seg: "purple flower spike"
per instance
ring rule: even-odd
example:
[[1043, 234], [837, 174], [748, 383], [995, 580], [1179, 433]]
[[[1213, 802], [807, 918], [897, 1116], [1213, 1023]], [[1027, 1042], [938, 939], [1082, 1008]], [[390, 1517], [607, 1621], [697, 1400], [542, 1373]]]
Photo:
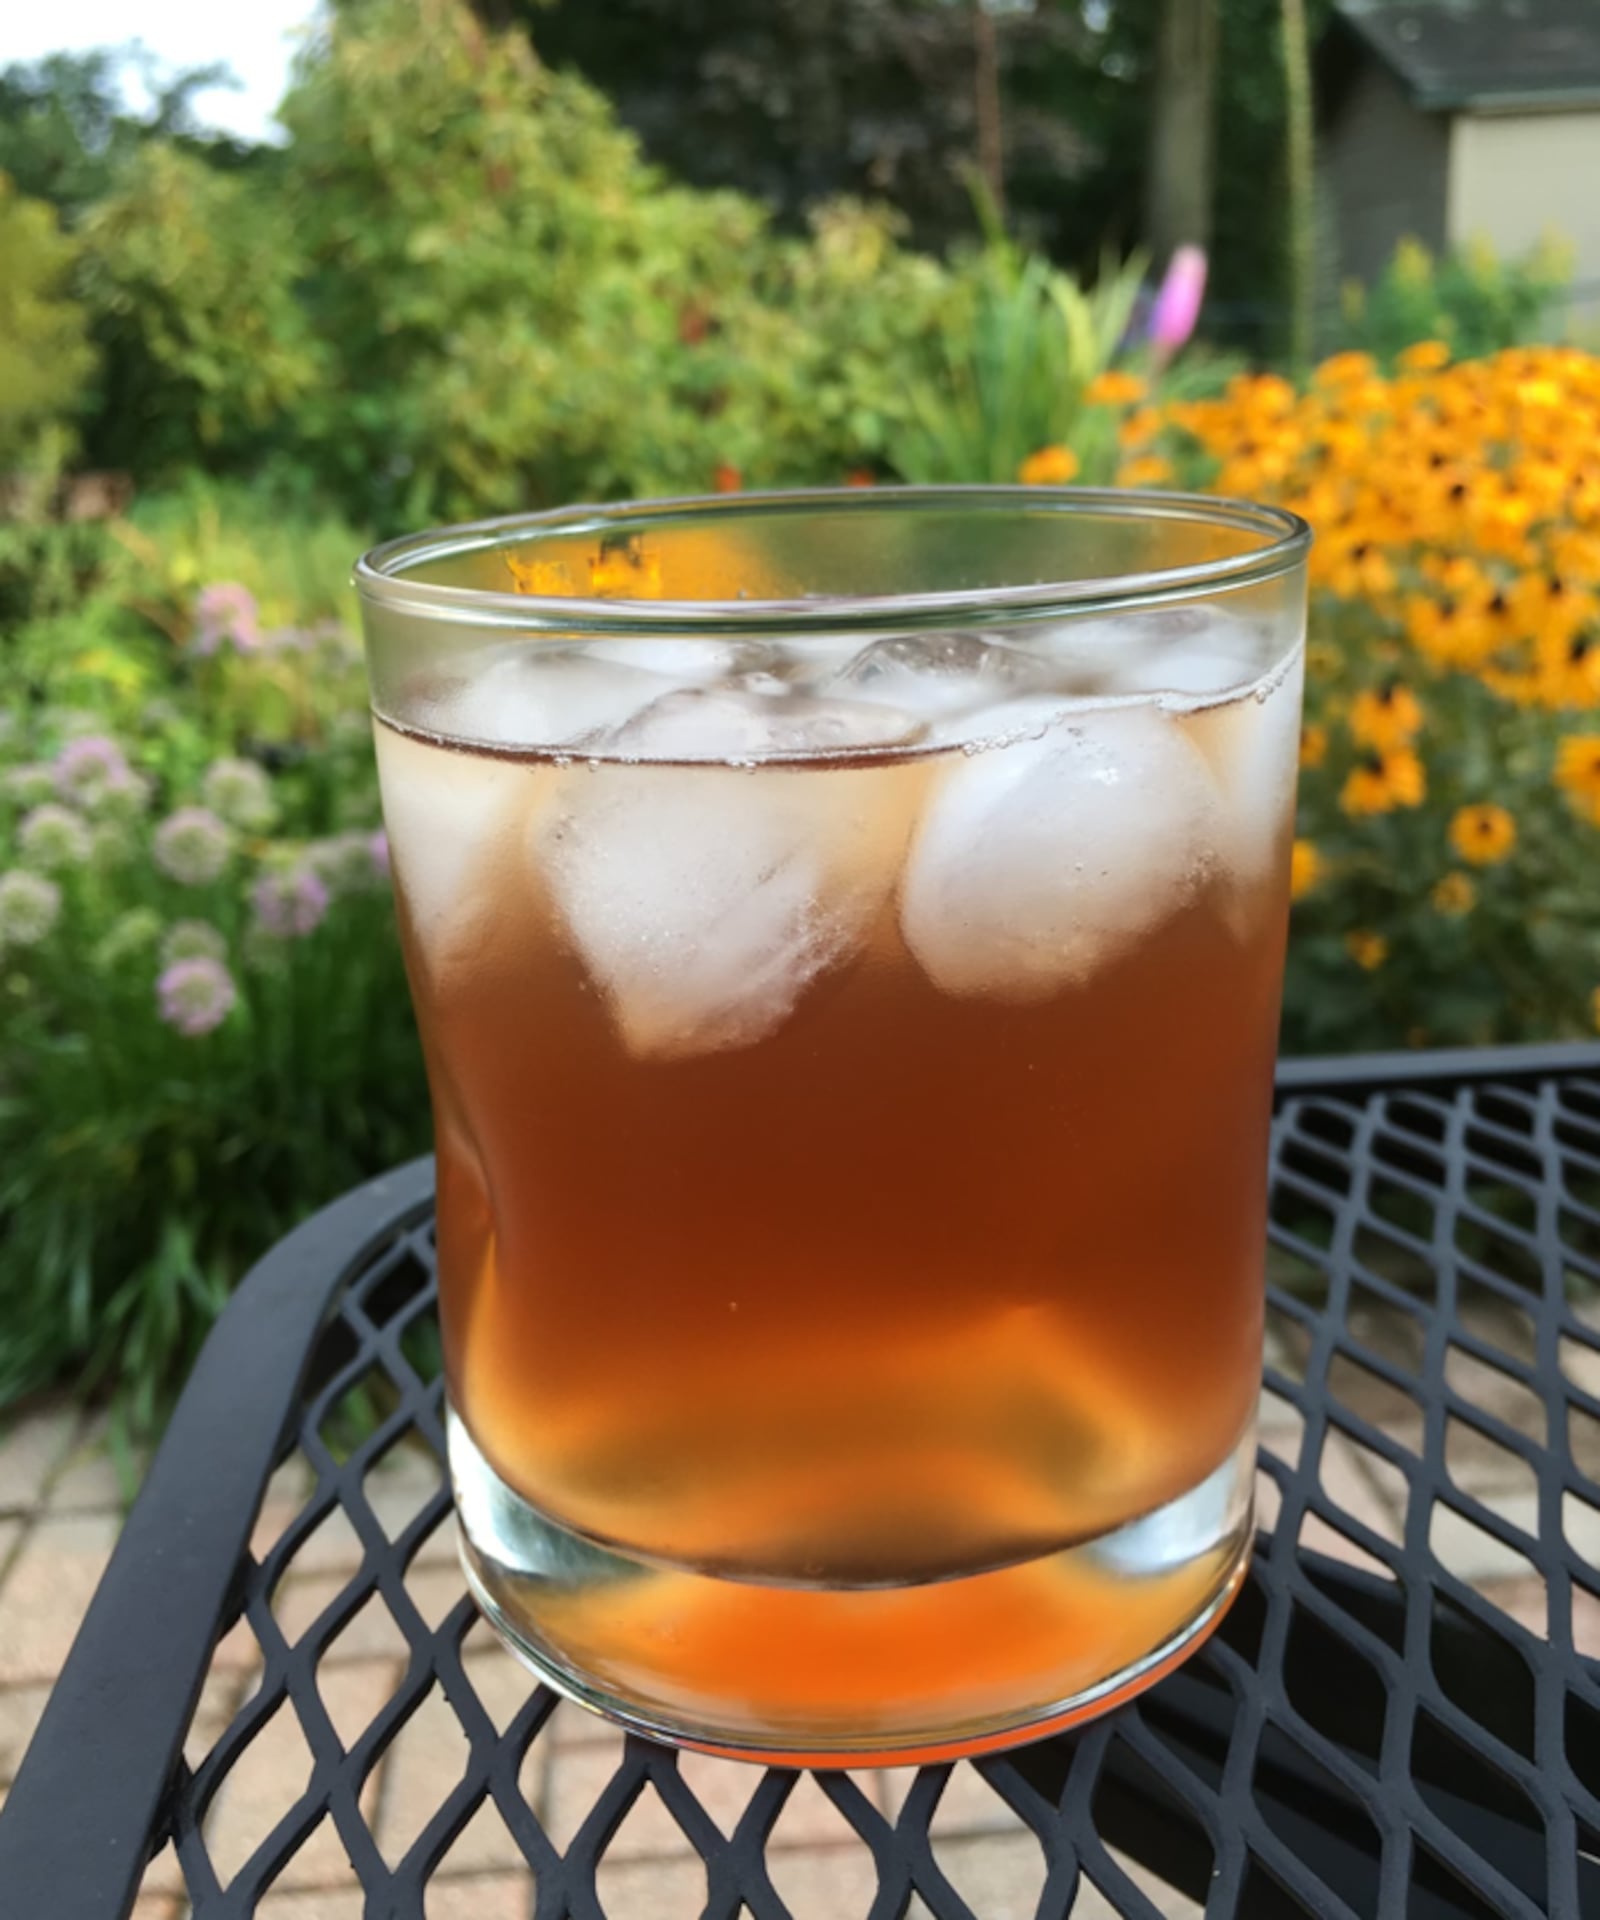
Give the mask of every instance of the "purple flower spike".
[[1205, 251], [1193, 245], [1183, 245], [1175, 251], [1155, 301], [1150, 323], [1150, 342], [1160, 364], [1170, 360], [1190, 338], [1196, 326], [1204, 297], [1208, 269]]

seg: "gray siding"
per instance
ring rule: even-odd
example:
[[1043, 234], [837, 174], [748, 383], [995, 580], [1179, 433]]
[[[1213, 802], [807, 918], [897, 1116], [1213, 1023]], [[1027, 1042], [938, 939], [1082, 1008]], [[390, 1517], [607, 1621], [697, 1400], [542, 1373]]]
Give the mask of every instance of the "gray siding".
[[1387, 69], [1371, 59], [1365, 63], [1335, 119], [1322, 136], [1320, 162], [1320, 200], [1329, 224], [1337, 283], [1353, 278], [1368, 284], [1380, 274], [1401, 238], [1415, 237], [1435, 253], [1446, 244], [1450, 138], [1449, 116], [1419, 112]]

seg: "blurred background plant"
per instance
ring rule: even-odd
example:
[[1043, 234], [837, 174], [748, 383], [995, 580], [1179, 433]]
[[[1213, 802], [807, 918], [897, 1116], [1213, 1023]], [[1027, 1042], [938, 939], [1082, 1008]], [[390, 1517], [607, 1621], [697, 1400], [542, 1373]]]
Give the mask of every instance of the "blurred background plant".
[[1382, 275], [1368, 289], [1350, 281], [1341, 292], [1341, 345], [1367, 351], [1388, 366], [1415, 341], [1442, 340], [1457, 358], [1474, 358], [1543, 338], [1554, 306], [1572, 281], [1571, 247], [1552, 235], [1519, 259], [1502, 261], [1485, 242], [1472, 243], [1437, 258], [1415, 238], [1402, 241]]
[[[50, 621], [8, 660], [12, 691], [24, 680], [26, 702], [9, 704], [0, 746], [0, 1403], [67, 1372], [119, 1391], [124, 1418], [145, 1429], [210, 1318], [246, 1265], [309, 1205], [427, 1143], [425, 1095], [395, 938], [357, 650], [348, 627], [328, 619], [327, 596], [291, 592], [281, 577], [262, 601], [238, 581], [215, 581], [178, 599], [137, 536], [131, 552], [108, 557], [100, 615], [74, 638]], [[161, 632], [145, 608], [178, 628]]]
[[[369, 540], [429, 521], [628, 494], [903, 480], [1197, 485], [1285, 501], [1319, 531], [1286, 1043], [1297, 1050], [1546, 1037], [1594, 1030], [1600, 954], [1586, 874], [1600, 829], [1600, 395], [1593, 358], [1544, 346], [1576, 293], [1556, 243], [1514, 260], [1405, 242], [1371, 286], [1312, 307], [1308, 57], [1333, 0], [1115, 0], [1104, 6], [925, 0], [619, 0], [604, 10], [545, 0], [336, 0], [298, 58], [277, 144], [217, 136], [196, 115], [206, 70], [156, 80], [145, 112], [123, 104], [120, 59], [104, 53], [0, 71], [0, 1346], [0, 1403], [61, 1374], [116, 1388], [129, 1423], [144, 1427], [247, 1262], [320, 1200], [426, 1144], [426, 1102], [386, 888], [347, 570]], [[1200, 101], [1229, 139], [1183, 143]]]

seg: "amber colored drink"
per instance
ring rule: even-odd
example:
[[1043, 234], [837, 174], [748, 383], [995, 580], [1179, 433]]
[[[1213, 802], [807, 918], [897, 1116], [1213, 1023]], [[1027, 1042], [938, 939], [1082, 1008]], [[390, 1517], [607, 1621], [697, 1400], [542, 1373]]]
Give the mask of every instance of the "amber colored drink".
[[981, 490], [603, 508], [416, 537], [362, 563], [378, 759], [406, 956], [432, 1091], [438, 1154], [438, 1244], [450, 1459], [467, 1578], [492, 1623], [545, 1679], [641, 1731], [743, 1757], [839, 1765], [978, 1752], [1073, 1722], [1149, 1684], [1206, 1635], [1238, 1587], [1249, 1546], [1262, 1314], [1267, 1144], [1298, 740], [1304, 529], [1271, 511], [1193, 500]]

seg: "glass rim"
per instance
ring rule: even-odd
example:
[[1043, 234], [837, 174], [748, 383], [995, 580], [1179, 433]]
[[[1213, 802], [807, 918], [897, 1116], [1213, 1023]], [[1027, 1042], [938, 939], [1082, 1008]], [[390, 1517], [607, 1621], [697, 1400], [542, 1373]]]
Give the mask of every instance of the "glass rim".
[[[533, 630], [604, 630], [714, 636], [732, 631], [790, 633], [862, 626], [943, 625], [1081, 614], [1181, 600], [1269, 581], [1302, 564], [1313, 534], [1303, 518], [1283, 508], [1196, 492], [1012, 485], [903, 485], [755, 491], [579, 505], [442, 526], [388, 540], [369, 549], [356, 563], [352, 580], [362, 599], [397, 612], [432, 617], [445, 623]], [[1131, 573], [934, 592], [723, 600], [654, 600], [542, 595], [449, 585], [414, 578], [407, 566], [508, 546], [539, 535], [626, 534], [666, 520], [733, 519], [838, 508], [863, 513], [963, 505], [978, 511], [1043, 511], [1224, 526], [1261, 537], [1262, 545], [1213, 559]]]

